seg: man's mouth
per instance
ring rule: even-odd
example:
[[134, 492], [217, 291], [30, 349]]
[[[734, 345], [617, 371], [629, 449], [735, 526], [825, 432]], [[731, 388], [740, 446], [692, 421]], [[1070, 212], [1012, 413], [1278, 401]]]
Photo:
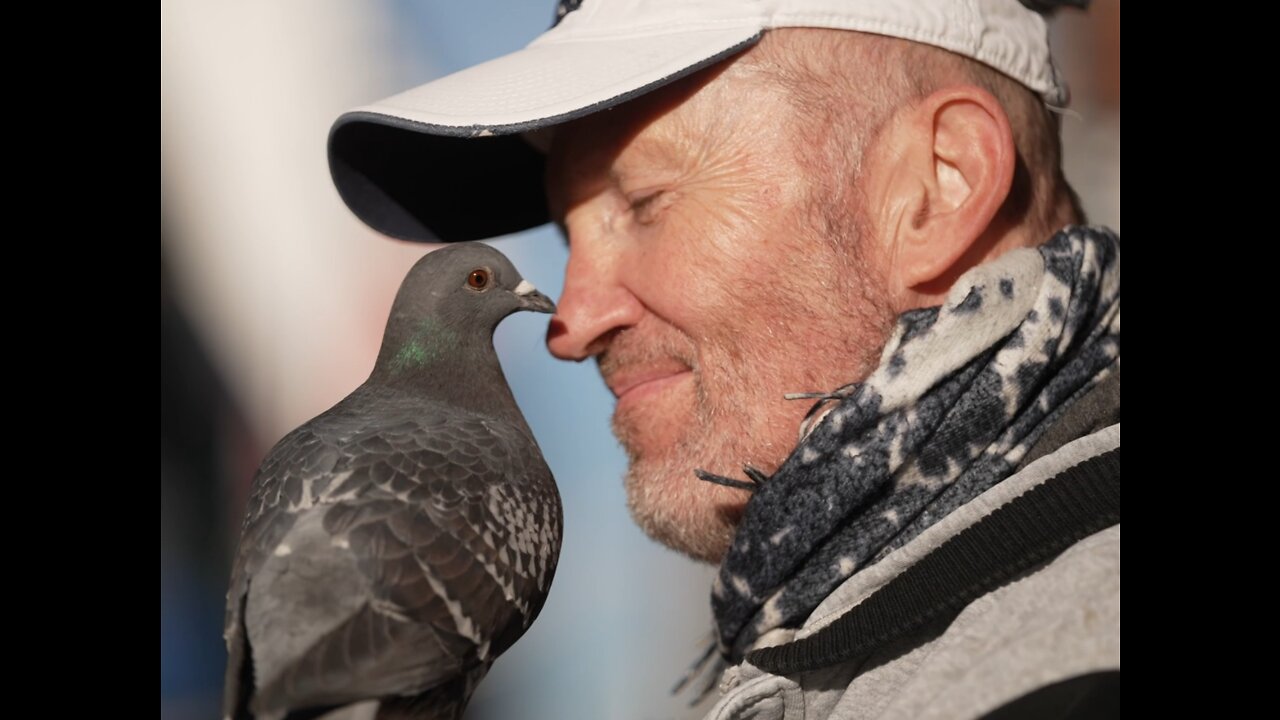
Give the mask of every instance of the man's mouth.
[[607, 379], [606, 383], [617, 399], [619, 408], [625, 403], [631, 403], [660, 392], [692, 374], [688, 367], [669, 368], [626, 371], [619, 372]]

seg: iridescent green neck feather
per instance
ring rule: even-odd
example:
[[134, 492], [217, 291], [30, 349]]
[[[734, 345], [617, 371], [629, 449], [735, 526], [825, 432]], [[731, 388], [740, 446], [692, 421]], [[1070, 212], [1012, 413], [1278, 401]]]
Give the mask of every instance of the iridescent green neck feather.
[[433, 318], [427, 317], [419, 320], [413, 330], [396, 351], [390, 360], [390, 371], [394, 375], [435, 365], [448, 354], [456, 351], [458, 344], [457, 334]]

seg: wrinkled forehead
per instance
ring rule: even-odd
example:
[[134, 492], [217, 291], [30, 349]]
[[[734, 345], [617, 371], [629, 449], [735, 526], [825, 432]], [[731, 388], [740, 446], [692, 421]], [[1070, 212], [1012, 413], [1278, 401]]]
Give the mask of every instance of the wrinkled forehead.
[[746, 66], [736, 57], [620, 105], [555, 127], [548, 135], [545, 186], [552, 217], [557, 218], [582, 195], [597, 192], [603, 184], [618, 182], [619, 176], [645, 169], [679, 169], [694, 160], [704, 144], [713, 140], [711, 136], [718, 132], [729, 132], [730, 120], [742, 112], [750, 94], [761, 89], [750, 82], [751, 75], [742, 69]]

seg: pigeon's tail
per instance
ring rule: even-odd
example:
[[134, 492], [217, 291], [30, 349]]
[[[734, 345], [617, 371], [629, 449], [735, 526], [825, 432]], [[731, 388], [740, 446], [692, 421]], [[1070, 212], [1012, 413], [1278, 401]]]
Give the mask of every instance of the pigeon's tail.
[[487, 663], [473, 669], [467, 673], [445, 683], [434, 687], [416, 696], [384, 699], [380, 702], [376, 720], [460, 720], [474, 691], [489, 669], [489, 664]]
[[254, 670], [252, 656], [247, 650], [248, 636], [245, 621], [246, 592], [238, 601], [238, 611], [233, 617], [232, 631], [228, 634], [228, 663], [224, 682], [223, 717], [229, 720], [252, 720], [253, 716], [249, 709], [249, 702], [254, 686]]
[[292, 712], [286, 716], [284, 720], [374, 720], [379, 708], [379, 701], [372, 700], [353, 704], [330, 710], [308, 710]]

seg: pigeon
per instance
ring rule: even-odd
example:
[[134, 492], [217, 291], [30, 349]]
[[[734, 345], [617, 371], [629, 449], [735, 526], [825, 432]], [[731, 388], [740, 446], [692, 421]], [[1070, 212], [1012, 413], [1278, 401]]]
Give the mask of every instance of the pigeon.
[[528, 283], [501, 252], [479, 243], [460, 243], [431, 252], [414, 265], [397, 293], [374, 370], [362, 385], [330, 409], [288, 434], [270, 451], [254, 478], [227, 596], [224, 718], [278, 720], [289, 718], [458, 718], [490, 665], [528, 629], [544, 604], [557, 564], [562, 532], [562, 508], [554, 480], [506, 382], [493, 346], [493, 333], [500, 320], [519, 310], [554, 313], [554, 303]]

